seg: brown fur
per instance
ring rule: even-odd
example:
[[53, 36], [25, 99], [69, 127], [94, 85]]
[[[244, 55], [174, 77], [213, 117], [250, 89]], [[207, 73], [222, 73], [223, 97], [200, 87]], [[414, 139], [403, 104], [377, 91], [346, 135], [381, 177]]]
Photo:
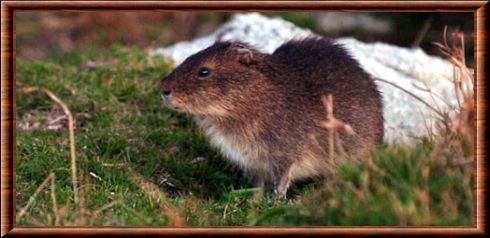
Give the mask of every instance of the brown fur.
[[[369, 75], [360, 68], [357, 62], [348, 55], [344, 49], [325, 38], [310, 38], [300, 41], [292, 41], [283, 45], [272, 54], [263, 54], [242, 43], [232, 42], [218, 42], [206, 49], [190, 57], [161, 82], [162, 99], [167, 106], [177, 110], [195, 115], [197, 122], [210, 138], [212, 144], [220, 148], [226, 157], [237, 164], [255, 178], [259, 187], [272, 183], [279, 196], [284, 196], [291, 181], [301, 178], [317, 176], [335, 167], [336, 158], [328, 158], [328, 130], [321, 125], [326, 120], [326, 112], [321, 100], [323, 96], [333, 94], [335, 117], [350, 125], [357, 135], [351, 135], [340, 131], [336, 133], [338, 146], [344, 149], [348, 155], [358, 155], [370, 150], [381, 142], [383, 134], [383, 123], [381, 97]], [[204, 66], [210, 73], [204, 76], [198, 74]]]

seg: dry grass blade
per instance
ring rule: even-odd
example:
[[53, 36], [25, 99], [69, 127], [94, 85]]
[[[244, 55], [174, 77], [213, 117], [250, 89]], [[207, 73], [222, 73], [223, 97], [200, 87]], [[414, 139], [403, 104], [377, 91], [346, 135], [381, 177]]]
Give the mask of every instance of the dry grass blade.
[[329, 155], [331, 159], [334, 158], [335, 154], [335, 149], [334, 151], [335, 146], [334, 141], [335, 135], [335, 131], [344, 131], [351, 135], [355, 135], [356, 134], [352, 128], [351, 126], [336, 118], [335, 117], [333, 113], [334, 109], [333, 104], [333, 98], [331, 94], [329, 94], [328, 97], [322, 97], [322, 101], [324, 105], [327, 112], [327, 119], [322, 124], [322, 126], [328, 129], [329, 133]]
[[411, 46], [412, 48], [419, 47], [423, 39], [426, 35], [431, 26], [434, 19], [434, 17], [429, 17], [424, 23], [424, 24], [417, 34], [417, 35], [414, 41]]
[[31, 93], [37, 91], [43, 92], [48, 95], [50, 99], [56, 103], [61, 107], [68, 118], [69, 134], [70, 147], [71, 169], [72, 179], [72, 183], [74, 194], [74, 199], [75, 203], [79, 206], [80, 211], [82, 210], [79, 202], [78, 185], [76, 157], [75, 137], [74, 120], [72, 114], [67, 105], [62, 101], [53, 93], [49, 90], [44, 88], [32, 87], [21, 88], [21, 92], [27, 93]]
[[124, 163], [115, 163], [117, 164], [111, 163], [102, 163], [101, 166], [104, 167], [112, 167], [121, 168], [125, 168], [128, 166]]
[[447, 41], [447, 30], [445, 27], [444, 36], [444, 44], [435, 42], [433, 44], [437, 46], [441, 52], [445, 55], [448, 60], [453, 66], [453, 74], [452, 81], [458, 105], [457, 109], [452, 107], [452, 111], [455, 112], [456, 117], [450, 120], [447, 126], [444, 128], [446, 133], [451, 132], [464, 136], [466, 141], [473, 145], [474, 125], [474, 95], [473, 90], [474, 80], [474, 76], [466, 66], [465, 51], [465, 37], [464, 33], [458, 31], [451, 34], [453, 38], [452, 45], [450, 46]]
[[170, 204], [170, 202], [165, 193], [160, 190], [158, 186], [151, 182], [146, 180], [143, 176], [136, 172], [132, 171], [130, 167], [126, 166], [127, 171], [129, 172], [130, 180], [149, 196], [152, 200], [156, 201], [160, 208], [164, 210], [169, 221], [172, 226], [185, 226], [186, 224], [185, 218], [182, 217], [179, 211]]
[[49, 181], [54, 179], [55, 177], [54, 173], [50, 173], [46, 179], [42, 182], [40, 186], [38, 186], [38, 187], [34, 193], [29, 199], [27, 203], [20, 211], [17, 215], [16, 219], [19, 220], [26, 214], [28, 209], [31, 207], [35, 200], [37, 196], [47, 185]]
[[[430, 88], [425, 81], [424, 84], [423, 82], [424, 88], [412, 82], [412, 86], [417, 89], [421, 91], [423, 91], [429, 93], [431, 97], [434, 102], [436, 101], [435, 98], [442, 102], [449, 108], [454, 110], [456, 109], [455, 106], [451, 105], [445, 98], [431, 89]], [[441, 111], [443, 110], [439, 109], [437, 110]]]
[[446, 115], [442, 112], [438, 110], [431, 105], [427, 102], [421, 98], [404, 88], [396, 84], [380, 78], [375, 77], [374, 80], [380, 81], [391, 85], [401, 90], [419, 101], [425, 105], [440, 116], [442, 118], [446, 118]]
[[60, 225], [60, 214], [58, 209], [56, 196], [55, 193], [55, 185], [56, 177], [54, 173], [52, 173], [51, 186], [51, 192], [52, 206], [53, 212], [55, 216], [55, 225], [58, 226]]
[[128, 206], [122, 202], [118, 202], [117, 205], [119, 205], [124, 208], [130, 212], [135, 216], [139, 218], [141, 220], [145, 222], [149, 222], [147, 221], [149, 220], [132, 208]]
[[333, 159], [335, 155], [334, 146], [334, 128], [332, 124], [332, 119], [334, 118], [333, 113], [333, 99], [331, 93], [327, 98], [323, 97], [322, 100], [327, 112], [327, 120], [328, 121], [324, 122], [323, 126], [328, 129], [329, 133], [329, 155], [330, 159]]
[[118, 204], [118, 201], [113, 201], [109, 203], [94, 211], [92, 213], [90, 224], [94, 224], [96, 219], [97, 219], [102, 212], [108, 209], [109, 209], [115, 205]]
[[327, 112], [327, 120], [322, 125], [326, 128], [331, 128], [335, 130], [342, 131], [346, 132], [351, 135], [355, 135], [356, 134], [352, 127], [346, 123], [336, 118], [335, 117], [333, 113], [333, 99], [331, 94], [327, 98], [323, 97], [322, 100]]

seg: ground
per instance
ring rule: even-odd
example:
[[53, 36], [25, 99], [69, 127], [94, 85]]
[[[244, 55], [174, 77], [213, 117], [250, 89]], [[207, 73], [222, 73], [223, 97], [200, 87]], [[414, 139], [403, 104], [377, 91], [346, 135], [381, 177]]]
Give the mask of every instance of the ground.
[[[238, 170], [224, 160], [195, 125], [190, 117], [164, 109], [161, 105], [158, 90], [158, 81], [174, 67], [162, 58], [150, 58], [142, 49], [114, 46], [107, 50], [85, 50], [43, 60], [34, 61], [18, 58], [16, 64], [16, 146], [16, 204], [18, 225], [113, 225], [146, 226], [182, 225], [203, 226], [278, 225], [378, 225], [382, 226], [405, 225], [472, 225], [474, 221], [473, 198], [473, 163], [460, 162], [449, 153], [442, 153], [437, 142], [423, 141], [412, 147], [384, 145], [373, 153], [372, 157], [360, 163], [346, 161], [338, 168], [338, 173], [324, 180], [302, 182], [295, 185], [284, 200], [273, 200], [272, 195], [252, 188], [249, 180]], [[79, 194], [79, 202], [74, 201], [67, 121], [61, 108], [40, 91], [26, 92], [27, 87], [47, 88], [68, 106], [76, 121], [75, 139]], [[53, 186], [41, 186], [47, 177], [54, 181]], [[463, 151], [463, 158], [473, 158]]]

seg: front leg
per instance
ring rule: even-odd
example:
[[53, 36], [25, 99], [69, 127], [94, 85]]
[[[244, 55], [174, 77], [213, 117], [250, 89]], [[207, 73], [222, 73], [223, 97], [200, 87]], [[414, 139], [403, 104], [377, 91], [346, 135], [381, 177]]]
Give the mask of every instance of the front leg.
[[261, 188], [265, 190], [265, 179], [263, 175], [255, 175], [253, 180], [253, 184], [255, 188]]
[[291, 177], [291, 164], [287, 164], [278, 168], [274, 172], [274, 187], [275, 185], [274, 192], [274, 198], [279, 199], [285, 198], [286, 196], [287, 191], [291, 183], [292, 178]]

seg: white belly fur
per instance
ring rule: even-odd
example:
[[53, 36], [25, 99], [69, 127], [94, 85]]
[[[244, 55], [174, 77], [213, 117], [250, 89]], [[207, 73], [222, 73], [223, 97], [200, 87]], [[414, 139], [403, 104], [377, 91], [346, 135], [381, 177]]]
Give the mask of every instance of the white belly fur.
[[245, 142], [245, 138], [240, 138], [240, 136], [232, 135], [228, 135], [224, 133], [220, 130], [214, 125], [206, 119], [196, 118], [198, 123], [210, 139], [211, 144], [219, 149], [223, 153], [226, 158], [243, 169], [246, 170], [253, 168], [257, 169], [258, 150], [250, 143]]
[[[267, 164], [262, 162], [259, 153], [258, 146], [251, 143], [252, 139], [247, 139], [245, 135], [232, 135], [224, 133], [211, 122], [209, 120], [196, 117], [197, 124], [202, 128], [209, 138], [212, 145], [218, 148], [228, 160], [237, 165], [242, 169], [248, 172], [259, 172], [267, 174], [270, 169]], [[320, 175], [322, 170], [327, 167], [324, 160], [320, 159], [312, 150], [306, 150], [305, 148], [300, 160], [293, 164], [291, 168], [291, 179], [294, 180], [303, 178], [312, 177]]]

